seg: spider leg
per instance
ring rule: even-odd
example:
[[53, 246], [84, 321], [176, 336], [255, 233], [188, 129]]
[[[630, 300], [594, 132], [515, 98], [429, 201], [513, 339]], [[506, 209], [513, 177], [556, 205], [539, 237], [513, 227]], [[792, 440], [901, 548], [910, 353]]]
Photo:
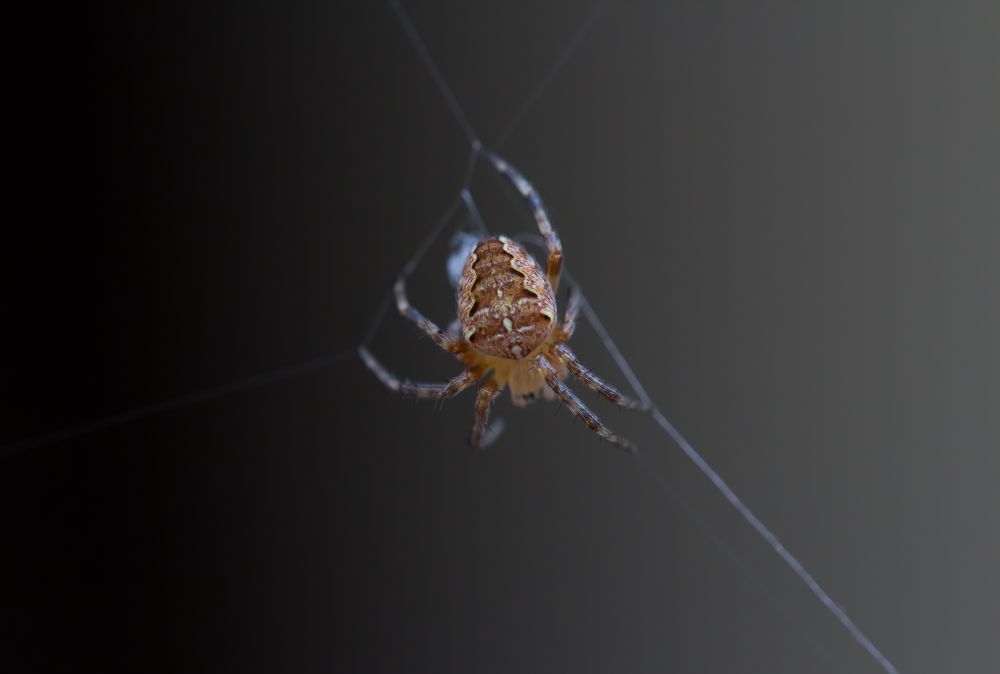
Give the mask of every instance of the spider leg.
[[558, 379], [556, 368], [540, 353], [533, 361], [534, 366], [542, 372], [546, 383], [555, 394], [578, 419], [602, 438], [619, 447], [635, 453], [636, 447], [630, 441], [614, 433], [602, 423], [570, 389]]
[[547, 275], [553, 291], [557, 290], [559, 281], [563, 255], [561, 243], [551, 224], [540, 197], [534, 187], [515, 169], [497, 155], [490, 153], [489, 158], [496, 169], [509, 180], [518, 191], [529, 203], [535, 220], [548, 248]]
[[361, 346], [358, 351], [363, 362], [387, 388], [402, 395], [423, 398], [446, 398], [454, 396], [473, 385], [479, 377], [471, 370], [466, 370], [461, 373], [446, 383], [416, 383], [406, 379], [400, 380], [390, 372], [378, 361], [374, 357], [365, 346]]
[[572, 375], [600, 396], [618, 406], [630, 409], [649, 410], [648, 405], [640, 401], [634, 400], [622, 394], [613, 387], [603, 381], [583, 365], [573, 351], [564, 344], [559, 344], [552, 347], [551, 353], [566, 365]]
[[394, 285], [394, 291], [397, 307], [401, 315], [415, 323], [419, 329], [430, 337], [441, 348], [451, 353], [456, 353], [463, 350], [462, 342], [452, 339], [434, 323], [425, 317], [416, 309], [410, 305], [406, 295], [404, 278], [400, 277]]
[[558, 343], [568, 341], [572, 336], [575, 330], [576, 324], [576, 319], [579, 313], [582, 295], [576, 285], [572, 285], [570, 288], [568, 301], [563, 323], [559, 326], [557, 326], [553, 334], [553, 339]]
[[475, 420], [470, 439], [470, 443], [473, 448], [478, 448], [484, 444], [484, 437], [488, 443], [495, 438], [495, 434], [488, 431], [487, 426], [492, 402], [501, 393], [501, 388], [492, 377], [481, 387], [477, 393], [475, 404]]

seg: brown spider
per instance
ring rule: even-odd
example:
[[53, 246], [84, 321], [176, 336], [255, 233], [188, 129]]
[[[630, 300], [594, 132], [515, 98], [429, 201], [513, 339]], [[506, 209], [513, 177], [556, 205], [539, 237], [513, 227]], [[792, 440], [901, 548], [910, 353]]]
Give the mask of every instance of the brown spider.
[[644, 405], [625, 396], [587, 370], [565, 343], [573, 334], [581, 296], [572, 288], [564, 320], [558, 326], [555, 293], [558, 286], [563, 254], [559, 240], [536, 191], [522, 175], [497, 156], [489, 154], [489, 159], [529, 203], [548, 250], [547, 275], [543, 273], [532, 256], [520, 245], [504, 236], [485, 238], [477, 243], [465, 262], [457, 293], [457, 329], [448, 335], [409, 304], [402, 276], [393, 286], [398, 310], [445, 350], [455, 355], [467, 368], [448, 383], [415, 383], [395, 377], [363, 346], [358, 349], [363, 360], [383, 384], [399, 394], [428, 398], [454, 397], [491, 371], [491, 376], [478, 391], [475, 404], [475, 421], [470, 440], [473, 447], [479, 447], [485, 437], [491, 402], [509, 384], [513, 402], [519, 408], [541, 391], [548, 400], [557, 397], [591, 430], [618, 447], [635, 450], [633, 443], [609, 430], [561, 380], [570, 373], [602, 397], [624, 408], [645, 409]]

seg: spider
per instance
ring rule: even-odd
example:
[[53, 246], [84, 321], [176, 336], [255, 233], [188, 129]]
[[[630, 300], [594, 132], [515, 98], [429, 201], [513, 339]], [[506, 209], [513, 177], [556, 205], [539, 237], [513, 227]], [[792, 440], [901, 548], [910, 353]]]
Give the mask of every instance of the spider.
[[573, 334], [581, 300], [579, 292], [572, 287], [563, 322], [557, 325], [556, 291], [558, 287], [563, 256], [560, 240], [552, 227], [537, 191], [519, 172], [494, 154], [487, 154], [490, 161], [528, 203], [548, 250], [546, 274], [523, 246], [505, 236], [481, 238], [466, 259], [457, 290], [457, 320], [447, 334], [408, 303], [403, 276], [393, 286], [399, 314], [412, 321], [438, 345], [465, 365], [463, 372], [446, 383], [416, 383], [394, 376], [376, 360], [364, 345], [358, 349], [362, 360], [384, 385], [396, 393], [424, 398], [450, 398], [469, 388], [489, 372], [490, 376], [478, 391], [475, 402], [475, 420], [470, 439], [472, 447], [483, 445], [492, 401], [509, 385], [514, 406], [522, 407], [541, 392], [547, 400], [559, 399], [581, 422], [604, 439], [621, 448], [634, 451], [635, 445], [613, 432], [562, 382], [569, 373], [606, 400], [627, 409], [647, 409], [643, 404], [625, 396], [590, 372], [566, 344]]

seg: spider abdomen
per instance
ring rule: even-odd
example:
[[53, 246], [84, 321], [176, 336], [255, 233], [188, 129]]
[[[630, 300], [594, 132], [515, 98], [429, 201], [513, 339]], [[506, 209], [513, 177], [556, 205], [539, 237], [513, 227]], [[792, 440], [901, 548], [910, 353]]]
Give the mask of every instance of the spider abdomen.
[[546, 341], [554, 327], [556, 312], [555, 297], [547, 278], [531, 255], [515, 242], [504, 237], [486, 239], [479, 242], [466, 260], [457, 296], [459, 317], [464, 338], [479, 352], [487, 355], [514, 360], [528, 357]]

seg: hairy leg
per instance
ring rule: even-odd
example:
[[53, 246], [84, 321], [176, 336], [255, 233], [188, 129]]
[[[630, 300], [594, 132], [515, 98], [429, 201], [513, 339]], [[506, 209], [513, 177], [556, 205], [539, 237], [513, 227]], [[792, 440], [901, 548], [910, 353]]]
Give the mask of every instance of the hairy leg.
[[359, 349], [359, 355], [364, 363], [387, 388], [402, 395], [426, 398], [446, 398], [454, 396], [473, 385], [478, 379], [477, 375], [471, 370], [464, 371], [446, 383], [416, 383], [405, 379], [401, 381], [391, 373], [379, 362], [375, 358], [366, 347], [362, 346]]
[[572, 336], [575, 330], [576, 324], [576, 319], [579, 313], [580, 309], [582, 295], [576, 285], [572, 285], [570, 289], [568, 301], [563, 323], [555, 328], [553, 336], [553, 340], [559, 343], [568, 341]]
[[455, 353], [463, 351], [462, 342], [452, 339], [434, 323], [425, 317], [417, 310], [410, 305], [406, 295], [404, 278], [400, 277], [394, 285], [394, 291], [397, 307], [401, 315], [412, 321], [439, 346], [448, 352]]
[[606, 440], [617, 446], [634, 452], [636, 448], [631, 442], [613, 432], [603, 424], [569, 388], [558, 379], [557, 370], [541, 353], [532, 363], [543, 373], [546, 384], [577, 418], [593, 431]]
[[489, 159], [497, 170], [509, 180], [518, 191], [529, 203], [535, 220], [540, 232], [544, 238], [548, 250], [547, 273], [548, 279], [554, 292], [558, 287], [563, 256], [561, 243], [551, 224], [540, 197], [535, 189], [519, 172], [498, 156], [491, 153]]
[[583, 365], [572, 350], [564, 344], [559, 344], [552, 347], [551, 351], [554, 357], [566, 365], [572, 375], [600, 396], [616, 405], [629, 409], [647, 410], [649, 405], [630, 398], [622, 394], [613, 387], [603, 381]]
[[484, 444], [484, 437], [488, 441], [492, 439], [491, 434], [486, 430], [492, 402], [500, 394], [501, 388], [492, 377], [481, 387], [477, 393], [475, 404], [475, 420], [470, 439], [471, 447], [478, 448]]

